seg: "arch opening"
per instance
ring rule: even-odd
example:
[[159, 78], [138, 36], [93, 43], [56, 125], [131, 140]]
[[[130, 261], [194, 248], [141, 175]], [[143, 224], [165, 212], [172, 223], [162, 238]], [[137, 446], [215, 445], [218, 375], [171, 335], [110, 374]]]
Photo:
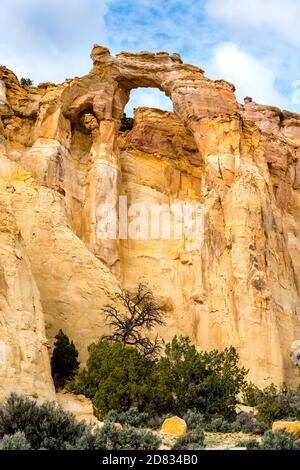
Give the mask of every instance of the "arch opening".
[[129, 117], [133, 117], [134, 109], [141, 107], [157, 108], [158, 109], [173, 112], [173, 104], [171, 100], [164, 92], [159, 89], [155, 87], [140, 87], [136, 88], [133, 88], [130, 92], [129, 100], [125, 106], [124, 113]]

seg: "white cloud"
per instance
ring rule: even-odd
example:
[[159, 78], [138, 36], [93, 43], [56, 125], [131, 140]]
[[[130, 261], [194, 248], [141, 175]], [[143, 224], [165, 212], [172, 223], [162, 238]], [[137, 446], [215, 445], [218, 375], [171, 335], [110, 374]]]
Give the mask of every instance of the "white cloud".
[[147, 88], [140, 88], [131, 90], [130, 99], [126, 107], [125, 112], [129, 115], [133, 115], [133, 109], [141, 106], [148, 107], [157, 108], [169, 111], [173, 110], [172, 102], [164, 93], [157, 89]]
[[[224, 43], [228, 42], [236, 44], [236, 49], [227, 47], [225, 50], [234, 67], [232, 72], [216, 51], [211, 61], [220, 64], [214, 68], [222, 71], [236, 83], [240, 97], [243, 94], [257, 96], [257, 101], [262, 101], [299, 112], [300, 108], [293, 98], [293, 92], [292, 85], [295, 81], [300, 79], [300, 30], [299, 26], [300, 10], [300, 0], [213, 0], [205, 0], [205, 9], [208, 21], [213, 22], [220, 27], [217, 51], [222, 51]], [[244, 70], [240, 70], [236, 61], [240, 61], [252, 64], [249, 70], [249, 77], [245, 76]], [[252, 87], [247, 91], [244, 87], [245, 83]], [[254, 77], [257, 71], [259, 77]], [[255, 74], [250, 70], [256, 70]]]
[[31, 78], [37, 83], [41, 81], [61, 81], [68, 76], [81, 75], [87, 73], [91, 67], [89, 56], [93, 43], [98, 42], [105, 42], [104, 17], [107, 7], [107, 0], [0, 0], [0, 63], [10, 68], [19, 76], [27, 76]]
[[[137, 51], [143, 50], [180, 52], [184, 61], [205, 68], [208, 76], [215, 78], [226, 78], [237, 85], [239, 98], [251, 94], [257, 100], [297, 110], [299, 106], [292, 103], [292, 82], [299, 79], [300, 61], [300, 30], [298, 26], [300, 0], [169, 0], [163, 3], [158, 0], [0, 0], [0, 64], [6, 65], [18, 75], [32, 78], [37, 83], [44, 81], [61, 81], [68, 77], [79, 76], [89, 72], [91, 65], [89, 54], [94, 42], [108, 46], [114, 54], [122, 50]], [[152, 89], [134, 91], [128, 109], [140, 105], [168, 108], [167, 98]], [[283, 91], [290, 98], [289, 102], [282, 96]], [[240, 67], [241, 62], [247, 66]]]
[[237, 89], [237, 96], [241, 103], [245, 96], [250, 96], [256, 101], [263, 104], [276, 105], [282, 108], [288, 107], [289, 103], [287, 99], [277, 91], [275, 83], [275, 75], [264, 62], [252, 56], [241, 49], [235, 43], [223, 43], [216, 48], [206, 68], [208, 75], [214, 78], [223, 78], [235, 84]]
[[247, 28], [253, 30], [262, 29], [266, 28], [271, 31], [282, 36], [286, 41], [299, 47], [300, 45], [300, 30], [299, 26], [300, 12], [300, 0], [258, 0], [206, 0], [206, 11], [211, 17], [221, 21], [222, 23], [234, 28], [241, 29]]

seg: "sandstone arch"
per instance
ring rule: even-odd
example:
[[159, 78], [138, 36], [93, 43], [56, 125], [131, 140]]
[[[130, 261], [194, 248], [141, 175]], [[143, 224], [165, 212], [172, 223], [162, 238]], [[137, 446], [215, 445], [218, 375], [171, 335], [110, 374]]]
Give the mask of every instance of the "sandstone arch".
[[118, 146], [116, 140], [122, 114], [129, 99], [131, 89], [141, 87], [154, 87], [165, 93], [172, 101], [175, 113], [192, 133], [200, 151], [205, 156], [206, 149], [203, 143], [203, 132], [201, 128], [201, 118], [210, 118], [220, 115], [229, 116], [237, 111], [237, 104], [234, 93], [234, 86], [222, 80], [214, 81], [205, 78], [202, 70], [194, 66], [183, 64], [178, 54], [141, 52], [137, 54], [121, 53], [114, 58], [106, 47], [95, 45], [92, 52], [93, 67], [90, 74], [80, 79], [70, 80], [64, 84], [59, 99], [55, 93], [52, 100], [50, 95], [41, 105], [37, 127], [37, 138], [33, 147], [29, 152], [31, 163], [44, 151], [44, 166], [40, 168], [39, 180], [49, 186], [60, 187], [57, 174], [62, 154], [68, 153], [72, 122], [78, 121], [83, 114], [92, 112], [98, 122], [99, 128], [93, 128], [93, 139], [90, 152], [92, 163], [88, 179], [88, 192], [85, 203], [83, 237], [96, 254], [111, 267], [118, 264], [118, 242], [113, 240], [99, 240], [97, 234], [97, 212], [100, 206], [106, 203], [117, 205], [121, 182]]
[[[178, 54], [141, 52], [137, 54], [121, 53], [112, 58], [108, 49], [97, 45], [92, 50], [93, 67], [90, 74], [82, 79], [79, 85], [75, 79], [62, 95], [63, 106], [57, 111], [61, 119], [75, 120], [86, 110], [92, 108], [99, 125], [99, 130], [94, 132], [91, 154], [93, 163], [89, 176], [89, 185], [91, 189], [87, 199], [85, 213], [87, 241], [101, 259], [113, 267], [118, 261], [118, 247], [115, 241], [100, 242], [97, 238], [97, 210], [102, 203], [117, 204], [121, 183], [118, 147], [116, 141], [120, 118], [129, 99], [131, 89], [141, 87], [154, 87], [165, 93], [172, 101], [175, 113], [192, 133], [200, 151], [204, 156], [207, 149], [203, 141], [203, 131], [201, 127], [201, 118], [210, 118], [222, 115], [229, 116], [237, 112], [237, 104], [234, 93], [234, 86], [222, 80], [214, 81], [205, 78], [202, 70], [191, 65], [183, 64]], [[59, 122], [56, 113], [52, 113], [56, 121]]]

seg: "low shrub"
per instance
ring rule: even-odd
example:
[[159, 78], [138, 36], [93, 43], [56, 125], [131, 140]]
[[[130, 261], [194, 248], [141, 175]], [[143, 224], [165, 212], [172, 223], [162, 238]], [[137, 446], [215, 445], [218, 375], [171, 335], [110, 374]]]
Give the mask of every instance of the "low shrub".
[[28, 78], [21, 77], [20, 82], [21, 86], [28, 87], [34, 86], [33, 85], [34, 83], [32, 79]]
[[201, 450], [205, 448], [205, 437], [203, 428], [199, 426], [199, 427], [187, 432], [185, 435], [176, 440], [175, 444], [174, 444], [172, 449], [175, 450]]
[[130, 409], [124, 412], [119, 412], [115, 410], [111, 410], [105, 415], [103, 420], [106, 422], [120, 423], [123, 425], [127, 425], [138, 428], [146, 427], [149, 420], [149, 414], [145, 412], [142, 413], [137, 410], [139, 409], [135, 407], [131, 407]]
[[130, 117], [127, 117], [126, 113], [123, 113], [121, 120], [120, 132], [128, 131], [133, 129], [134, 123], [134, 119]]
[[[167, 418], [171, 418], [173, 416], [170, 412], [159, 416], [149, 416], [149, 414], [144, 412], [140, 413], [136, 407], [132, 407], [127, 411], [121, 411], [111, 410], [104, 416], [103, 421], [113, 423], [121, 423], [124, 427], [124, 425], [128, 425], [137, 428], [142, 428], [159, 429]], [[194, 429], [205, 423], [204, 422], [203, 414], [195, 410], [189, 410], [182, 415], [182, 419], [186, 422], [188, 429]]]
[[241, 412], [243, 413], [238, 414], [235, 423], [240, 426], [240, 431], [245, 432], [243, 433], [262, 435], [267, 431], [268, 427], [266, 423], [258, 421], [251, 413]]
[[236, 445], [236, 447], [242, 447], [247, 449], [248, 450], [260, 450], [260, 442], [255, 439], [251, 439], [247, 440], [240, 440]]
[[76, 439], [74, 443], [71, 443], [67, 442], [66, 445], [66, 450], [94, 450], [94, 445], [95, 439], [93, 435], [91, 433], [90, 429], [86, 429], [82, 434], [81, 436]]
[[32, 449], [65, 450], [68, 444], [73, 445], [90, 429], [86, 424], [77, 422], [74, 415], [65, 411], [54, 402], [47, 402], [39, 406], [36, 402], [28, 398], [12, 394], [0, 408], [0, 439], [7, 435], [13, 436], [17, 432], [23, 433], [25, 437]]
[[288, 417], [292, 417], [296, 419], [300, 419], [300, 387], [293, 389], [285, 386], [279, 389], [273, 384], [263, 390], [259, 390], [255, 385], [251, 384], [245, 389], [244, 396], [244, 401], [247, 405], [256, 407], [257, 411], [257, 420], [268, 424], [269, 425], [276, 420], [285, 419]]
[[213, 420], [210, 423], [206, 424], [205, 429], [208, 432], [229, 433], [240, 432], [241, 430], [241, 426], [240, 424], [235, 422], [231, 423], [228, 422], [222, 418], [217, 418]]
[[238, 447], [245, 447], [249, 450], [285, 450], [300, 450], [300, 440], [296, 440], [291, 434], [289, 434], [283, 430], [277, 430], [273, 432], [269, 429], [264, 435], [260, 443], [254, 439], [239, 441]]
[[30, 450], [31, 447], [29, 443], [26, 438], [24, 433], [19, 431], [14, 434], [10, 435], [4, 435], [0, 444], [0, 450], [6, 450], [10, 451], [21, 450]]
[[283, 430], [277, 430], [273, 432], [269, 430], [265, 434], [262, 440], [260, 447], [261, 450], [300, 450], [300, 440], [296, 440], [291, 434], [289, 434]]
[[183, 414], [182, 418], [186, 423], [189, 430], [197, 428], [203, 425], [204, 425], [204, 418], [203, 414], [194, 409], [192, 410], [188, 410]]
[[144, 430], [138, 430], [128, 425], [119, 431], [114, 424], [109, 422], [106, 422], [96, 435], [94, 446], [96, 450], [157, 450], [161, 442], [159, 437], [150, 431]]
[[173, 415], [169, 413], [167, 413], [167, 414], [151, 416], [147, 422], [146, 427], [153, 429], [160, 429], [165, 420], [172, 417]]
[[264, 423], [257, 421], [253, 415], [249, 413], [239, 413], [234, 422], [229, 422], [221, 418], [217, 418], [205, 424], [205, 430], [208, 432], [231, 433], [235, 433], [242, 432], [250, 434], [254, 434], [263, 435], [268, 428], [268, 426]]
[[234, 433], [241, 432], [251, 434], [264, 434], [268, 427], [266, 424], [256, 420], [254, 416], [250, 413], [239, 413], [236, 418], [235, 421], [229, 422], [222, 418], [216, 418], [209, 422], [205, 424], [205, 430], [209, 432]]

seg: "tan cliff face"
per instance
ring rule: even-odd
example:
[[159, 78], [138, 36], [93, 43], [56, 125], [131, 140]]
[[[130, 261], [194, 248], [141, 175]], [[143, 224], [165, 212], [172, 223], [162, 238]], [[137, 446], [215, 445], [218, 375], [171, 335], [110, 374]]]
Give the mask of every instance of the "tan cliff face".
[[[223, 348], [230, 345], [237, 346], [243, 364], [250, 369], [249, 378], [259, 385], [299, 382], [299, 371], [291, 361], [291, 345], [300, 335], [300, 116], [246, 100], [243, 107], [236, 102], [233, 85], [221, 80], [208, 80], [200, 69], [183, 63], [178, 55], [143, 53], [138, 54], [120, 53], [114, 58], [105, 47], [95, 46], [92, 52], [93, 68], [87, 76], [67, 80], [61, 85], [41, 84], [37, 87], [21, 87], [15, 75], [4, 67], [0, 67], [0, 237], [2, 241], [0, 249], [0, 400], [12, 390], [43, 398], [54, 398], [49, 362], [49, 348], [60, 327], [76, 343], [83, 364], [87, 357], [87, 346], [106, 331], [101, 309], [106, 303], [115, 303], [115, 293], [121, 285], [131, 289], [141, 281], [147, 281], [164, 309], [166, 324], [159, 332], [166, 340], [177, 334], [189, 335], [199, 349]], [[119, 205], [119, 196], [127, 197], [129, 204], [160, 205], [182, 202], [201, 204], [204, 215], [204, 244], [200, 247], [191, 247], [187, 239], [103, 239], [99, 234], [99, 211], [103, 204]], [[120, 120], [132, 87], [157, 87], [173, 100], [174, 113], [146, 108], [136, 109], [133, 130], [119, 133]]]

